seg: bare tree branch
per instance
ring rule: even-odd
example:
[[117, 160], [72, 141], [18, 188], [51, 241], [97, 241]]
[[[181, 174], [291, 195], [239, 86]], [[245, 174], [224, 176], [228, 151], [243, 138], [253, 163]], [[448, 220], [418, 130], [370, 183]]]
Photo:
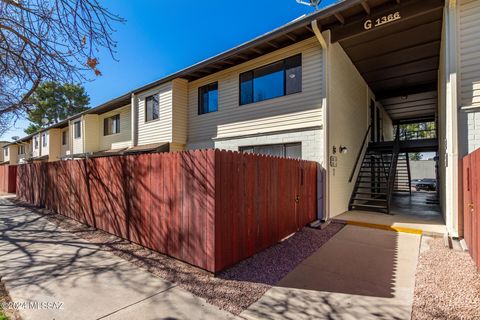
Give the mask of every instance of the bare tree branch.
[[107, 50], [114, 60], [116, 43], [112, 36], [114, 30], [111, 24], [125, 22], [122, 18], [110, 12], [100, 4], [98, 0], [0, 0], [0, 133], [8, 122], [19, 117], [29, 109], [29, 98], [42, 81], [54, 81], [64, 83], [83, 82], [101, 74], [98, 68], [99, 60], [96, 54], [101, 50]]

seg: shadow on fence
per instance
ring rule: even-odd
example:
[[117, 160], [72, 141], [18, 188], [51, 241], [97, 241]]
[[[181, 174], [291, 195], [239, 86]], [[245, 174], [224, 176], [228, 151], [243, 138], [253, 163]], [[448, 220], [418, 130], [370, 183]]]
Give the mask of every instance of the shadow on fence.
[[18, 198], [39, 207], [43, 207], [81, 222], [181, 260], [212, 272], [218, 272], [274, 244], [316, 218], [317, 202], [317, 164], [313, 162], [215, 150], [121, 156], [18, 165], [17, 190]]

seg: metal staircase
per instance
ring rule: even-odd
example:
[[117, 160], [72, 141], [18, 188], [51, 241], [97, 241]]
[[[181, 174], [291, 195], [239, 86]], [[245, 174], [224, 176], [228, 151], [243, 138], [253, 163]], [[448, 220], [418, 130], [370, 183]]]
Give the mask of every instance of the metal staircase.
[[409, 162], [409, 157], [408, 153], [400, 153], [398, 159], [396, 170], [396, 177], [394, 187], [394, 192], [407, 192], [411, 194], [411, 178]]
[[399, 144], [397, 138], [392, 146], [378, 146], [374, 143], [370, 143], [363, 158], [349, 204], [349, 210], [360, 210], [377, 211], [390, 213], [390, 206], [392, 195], [394, 191], [397, 171], [397, 166], [399, 159]]

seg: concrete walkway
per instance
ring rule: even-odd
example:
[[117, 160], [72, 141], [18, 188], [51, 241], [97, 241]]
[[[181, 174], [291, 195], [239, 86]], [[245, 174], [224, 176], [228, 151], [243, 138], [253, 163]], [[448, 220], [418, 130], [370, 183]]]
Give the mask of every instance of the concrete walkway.
[[[74, 234], [57, 229], [55, 225], [31, 211], [17, 207], [4, 198], [0, 196], [0, 275], [8, 290], [13, 301], [18, 304], [23, 320], [34, 319], [166, 319], [232, 319], [232, 315], [206, 303], [203, 299], [199, 298], [167, 281], [162, 280], [116, 256], [101, 250], [99, 246], [78, 238]], [[35, 305], [41, 303], [51, 302], [51, 305]]]
[[415, 274], [418, 258], [421, 236], [417, 235], [353, 226], [345, 226], [342, 230], [310, 257], [305, 260], [260, 299], [240, 315], [248, 319], [363, 319], [410, 319], [415, 283]]

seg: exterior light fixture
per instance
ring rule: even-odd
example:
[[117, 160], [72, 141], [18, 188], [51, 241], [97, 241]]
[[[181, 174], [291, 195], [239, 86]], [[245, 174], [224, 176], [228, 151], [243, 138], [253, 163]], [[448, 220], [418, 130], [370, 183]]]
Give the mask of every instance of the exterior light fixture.
[[346, 154], [348, 151], [348, 147], [341, 145], [339, 148], [339, 152], [342, 154]]

